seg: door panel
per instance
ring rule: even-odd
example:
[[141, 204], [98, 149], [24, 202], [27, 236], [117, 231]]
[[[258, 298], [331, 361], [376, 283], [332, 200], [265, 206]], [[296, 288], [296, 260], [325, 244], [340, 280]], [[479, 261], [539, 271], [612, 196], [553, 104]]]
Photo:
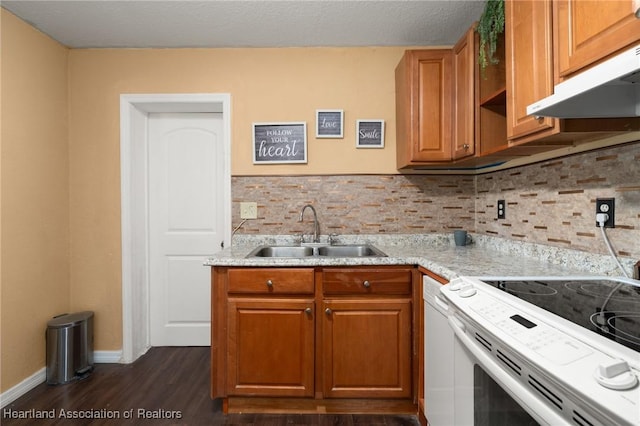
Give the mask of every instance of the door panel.
[[563, 78], [584, 68], [622, 49], [629, 47], [640, 39], [640, 21], [635, 16], [635, 12], [639, 6], [635, 0], [611, 1], [559, 0], [553, 2], [554, 12], [554, 32], [556, 60], [559, 76]]
[[149, 114], [149, 225], [150, 281], [150, 333], [152, 346], [205, 346], [210, 344], [210, 270], [203, 266], [203, 260], [218, 251], [224, 235], [223, 160], [222, 115], [213, 113], [176, 113], [172, 114]]
[[411, 367], [411, 300], [377, 299], [375, 300], [326, 300], [323, 305], [323, 380], [324, 397], [351, 398], [371, 397], [376, 398], [403, 398], [410, 397], [412, 392]]
[[314, 324], [314, 299], [230, 299], [228, 305], [229, 345], [228, 352], [228, 395], [249, 395], [307, 397], [314, 395], [314, 353], [315, 349]]

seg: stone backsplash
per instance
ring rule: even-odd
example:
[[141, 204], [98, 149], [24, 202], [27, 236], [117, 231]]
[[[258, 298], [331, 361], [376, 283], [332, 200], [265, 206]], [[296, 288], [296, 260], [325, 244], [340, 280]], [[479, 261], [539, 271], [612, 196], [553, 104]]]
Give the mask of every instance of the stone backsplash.
[[[640, 141], [632, 144], [590, 152], [483, 175], [476, 176], [476, 216], [475, 229], [477, 233], [595, 253], [607, 253], [607, 248], [595, 221], [595, 208], [596, 198], [615, 198], [615, 228], [606, 230], [614, 250], [621, 256], [640, 259]], [[497, 220], [496, 204], [499, 199], [506, 200], [506, 219]]]
[[311, 204], [316, 208], [321, 228], [321, 234], [374, 234], [381, 233], [406, 234], [443, 232], [455, 229], [474, 229], [475, 196], [474, 177], [441, 176], [373, 175], [334, 175], [330, 176], [268, 176], [232, 177], [233, 219], [234, 228], [240, 223], [239, 201], [254, 201], [258, 203], [258, 220], [248, 220], [238, 232], [256, 234], [309, 234], [313, 232], [312, 211], [306, 210], [303, 224], [298, 221], [301, 210], [305, 204]]
[[[233, 227], [240, 225], [239, 202], [254, 201], [258, 203], [258, 219], [246, 221], [237, 232], [241, 234], [267, 234], [271, 235], [310, 234], [313, 229], [311, 211], [306, 211], [303, 223], [298, 222], [300, 211], [305, 204], [312, 204], [317, 210], [322, 234], [416, 234], [449, 232], [455, 229], [466, 229], [480, 234], [601, 254], [605, 254], [607, 250], [599, 230], [595, 225], [595, 198], [615, 198], [615, 228], [606, 231], [616, 252], [621, 256], [640, 259], [640, 141], [632, 144], [547, 161], [531, 165], [475, 176], [389, 175], [269, 176], [236, 176], [232, 177]], [[499, 198], [506, 201], [506, 219], [497, 220], [496, 203]]]

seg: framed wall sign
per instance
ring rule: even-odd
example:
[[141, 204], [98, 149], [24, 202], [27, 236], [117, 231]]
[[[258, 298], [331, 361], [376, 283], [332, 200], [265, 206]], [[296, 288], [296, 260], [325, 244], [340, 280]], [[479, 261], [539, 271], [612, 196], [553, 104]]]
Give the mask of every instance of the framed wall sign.
[[316, 138], [343, 138], [344, 111], [340, 110], [318, 109], [320, 110], [316, 110]]
[[305, 163], [307, 163], [307, 141], [306, 122], [284, 122], [282, 123], [253, 123], [253, 164]]
[[384, 120], [357, 120], [356, 131], [356, 148], [384, 148]]

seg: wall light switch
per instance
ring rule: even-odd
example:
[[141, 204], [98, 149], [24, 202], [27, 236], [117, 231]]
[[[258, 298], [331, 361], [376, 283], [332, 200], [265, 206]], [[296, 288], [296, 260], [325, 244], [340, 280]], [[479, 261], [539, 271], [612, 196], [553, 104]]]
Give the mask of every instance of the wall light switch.
[[240, 205], [240, 215], [241, 219], [257, 219], [257, 203], [255, 202], [241, 202]]

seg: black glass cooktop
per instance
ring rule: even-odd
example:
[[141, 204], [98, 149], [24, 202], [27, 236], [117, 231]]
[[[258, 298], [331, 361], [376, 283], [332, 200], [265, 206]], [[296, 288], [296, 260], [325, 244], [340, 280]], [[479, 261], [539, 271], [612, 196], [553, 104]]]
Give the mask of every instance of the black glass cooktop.
[[640, 352], [640, 281], [604, 277], [575, 279], [548, 277], [523, 278], [513, 277], [478, 277], [481, 281], [555, 314], [636, 351]]

